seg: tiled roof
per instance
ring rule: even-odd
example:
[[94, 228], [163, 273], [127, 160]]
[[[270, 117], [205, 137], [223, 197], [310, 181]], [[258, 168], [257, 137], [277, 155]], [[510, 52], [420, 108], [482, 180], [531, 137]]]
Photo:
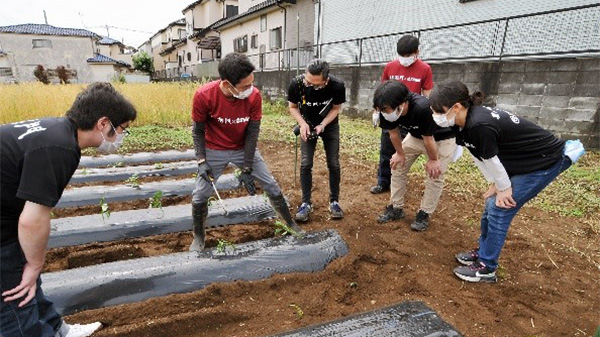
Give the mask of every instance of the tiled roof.
[[112, 39], [113, 38], [105, 37], [103, 36], [101, 40], [97, 42], [99, 43], [97, 44], [105, 45], [122, 44], [120, 41]]
[[119, 60], [116, 60], [107, 56], [101, 54], [97, 54], [92, 58], [88, 58], [87, 61], [89, 63], [114, 63], [123, 66], [129, 67], [131, 66], [127, 63]]
[[184, 14], [187, 10], [191, 9], [202, 2], [203, 1], [205, 0], [198, 0], [196, 1], [195, 1], [183, 9], [182, 11]]
[[39, 35], [71, 36], [88, 37], [96, 38], [100, 38], [99, 34], [83, 29], [65, 28], [42, 24], [23, 24], [19, 25], [5, 26], [0, 26], [0, 33], [34, 34]]
[[224, 26], [229, 23], [240, 19], [251, 14], [258, 12], [262, 10], [280, 3], [286, 3], [295, 4], [297, 0], [267, 0], [254, 6], [250, 7], [247, 11], [231, 17], [220, 20], [212, 24], [210, 27], [215, 28], [215, 29]]

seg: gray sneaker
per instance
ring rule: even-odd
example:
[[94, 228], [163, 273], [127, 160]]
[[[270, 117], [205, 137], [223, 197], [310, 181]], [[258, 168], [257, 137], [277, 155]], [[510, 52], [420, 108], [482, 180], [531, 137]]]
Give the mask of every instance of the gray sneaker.
[[422, 210], [419, 210], [416, 216], [416, 220], [411, 224], [411, 229], [417, 231], [424, 231], [428, 228], [429, 214]]
[[330, 208], [331, 218], [334, 219], [342, 219], [344, 215], [343, 216], [343, 212], [338, 202], [336, 201], [334, 201], [330, 203]]
[[455, 255], [456, 260], [460, 263], [467, 266], [472, 264], [477, 261], [479, 248], [476, 248], [470, 251], [460, 252]]
[[312, 214], [313, 209], [311, 204], [305, 202], [300, 205], [300, 206], [295, 216], [295, 220], [301, 222], [305, 222], [309, 220], [309, 216], [311, 212]]
[[384, 213], [380, 215], [377, 221], [380, 223], [385, 223], [403, 218], [404, 218], [404, 212], [402, 208], [394, 208], [393, 205], [388, 205]]

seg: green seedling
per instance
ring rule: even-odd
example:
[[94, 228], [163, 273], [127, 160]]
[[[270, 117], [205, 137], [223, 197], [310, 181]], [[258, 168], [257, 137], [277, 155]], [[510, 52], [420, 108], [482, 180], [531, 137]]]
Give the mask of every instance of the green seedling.
[[105, 198], [103, 196], [100, 200], [101, 213], [103, 221], [104, 223], [105, 218], [105, 216], [107, 220], [110, 216], [111, 212], [110, 212], [108, 204], [105, 202]]
[[239, 176], [240, 178], [242, 172], [240, 168], [236, 168], [233, 173], [235, 177], [239, 179]]
[[50, 217], [52, 218], [56, 218], [56, 214], [52, 211], [50, 211]]
[[150, 198], [149, 199], [149, 207], [152, 208], [158, 208], [162, 210], [162, 191], [156, 191], [152, 197]]
[[138, 173], [134, 173], [126, 180], [126, 184], [128, 184], [135, 188], [137, 188], [140, 186], [140, 182], [139, 177], [137, 174]]
[[217, 253], [224, 253], [228, 247], [234, 250], [236, 249], [235, 245], [231, 242], [223, 239], [218, 239], [218, 241], [216, 249]]
[[302, 318], [304, 315], [304, 313], [301, 307], [296, 304], [293, 303], [289, 305], [290, 307], [294, 308], [295, 312], [295, 314], [299, 317], [297, 318]]
[[87, 175], [89, 173], [87, 169], [88, 168], [83, 168], [81, 171], [81, 175]]
[[112, 168], [123, 167], [124, 165], [124, 163], [122, 162], [115, 162], [112, 166]]
[[164, 168], [164, 164], [159, 162], [155, 164], [154, 167], [156, 169], [162, 169]]
[[301, 237], [301, 234], [291, 228], [287, 225], [278, 220], [276, 220], [274, 226], [275, 224], [275, 235], [291, 235], [297, 237]]

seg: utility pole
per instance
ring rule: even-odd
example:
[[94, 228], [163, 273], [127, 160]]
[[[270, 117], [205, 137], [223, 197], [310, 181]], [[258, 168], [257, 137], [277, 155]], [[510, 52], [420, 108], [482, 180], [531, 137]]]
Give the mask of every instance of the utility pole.
[[109, 27], [107, 24], [105, 27], [107, 31], [107, 37], [111, 38], [110, 37]]
[[48, 22], [46, 12], [47, 11], [43, 10], [45, 22], [46, 25], [48, 25]]
[[300, 23], [299, 19], [300, 21], [299, 11], [297, 14], [297, 72], [296, 76], [300, 75], [299, 74], [300, 64], [300, 49], [299, 51], [300, 43]]

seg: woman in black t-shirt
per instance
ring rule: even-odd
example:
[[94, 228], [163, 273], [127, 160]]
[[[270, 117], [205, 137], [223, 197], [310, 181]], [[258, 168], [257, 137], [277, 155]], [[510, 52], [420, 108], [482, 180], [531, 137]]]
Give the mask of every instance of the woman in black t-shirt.
[[[485, 206], [481, 219], [481, 234], [479, 238], [479, 247], [471, 251], [458, 253], [455, 258], [463, 265], [454, 269], [454, 273], [461, 279], [471, 282], [496, 282], [495, 270], [498, 266], [498, 259], [512, 220], [522, 206], [528, 201], [533, 198], [583, 154], [583, 147], [579, 141], [569, 141], [565, 147], [565, 141], [533, 123], [501, 109], [480, 106], [483, 96], [479, 91], [470, 96], [466, 86], [458, 81], [450, 81], [437, 86], [430, 97], [430, 102], [434, 120], [441, 127], [454, 127], [457, 131], [457, 143], [466, 147], [473, 156], [475, 164], [491, 184], [484, 196]], [[580, 155], [570, 155], [577, 151]]]

